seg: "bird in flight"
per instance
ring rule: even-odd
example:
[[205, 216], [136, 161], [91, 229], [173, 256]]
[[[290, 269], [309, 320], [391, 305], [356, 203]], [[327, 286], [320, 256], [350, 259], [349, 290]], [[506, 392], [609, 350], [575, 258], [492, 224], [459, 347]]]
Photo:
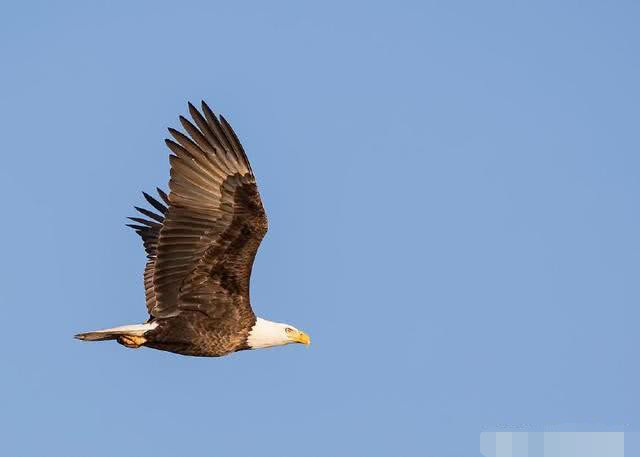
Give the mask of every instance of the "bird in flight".
[[122, 326], [78, 334], [75, 338], [86, 341], [115, 340], [129, 348], [148, 347], [184, 355], [216, 357], [239, 351], [296, 343], [310, 344], [310, 336], [291, 325], [269, 321], [255, 316], [250, 303], [250, 277], [256, 252], [267, 231], [268, 223], [253, 173], [245, 152], [231, 126], [222, 116], [217, 115], [202, 101], [202, 114], [189, 102], [189, 111], [194, 123], [181, 116], [180, 121], [187, 135], [170, 127], [169, 131], [175, 140], [164, 140], [171, 151], [169, 195], [157, 188], [159, 200], [143, 192], [144, 198], [156, 211], [135, 207], [146, 218], [132, 217], [130, 226], [140, 235], [148, 258], [144, 272], [144, 285], [149, 318], [146, 323]]

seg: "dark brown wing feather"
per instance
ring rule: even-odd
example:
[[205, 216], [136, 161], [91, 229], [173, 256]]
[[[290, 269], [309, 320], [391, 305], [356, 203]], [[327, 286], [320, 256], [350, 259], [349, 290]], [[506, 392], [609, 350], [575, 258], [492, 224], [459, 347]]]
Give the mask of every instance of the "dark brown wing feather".
[[[144, 198], [161, 214], [154, 213], [142, 208], [135, 207], [137, 211], [151, 219], [152, 220], [135, 217], [128, 218], [138, 224], [126, 224], [132, 228], [141, 236], [148, 260], [144, 272], [144, 283], [146, 302], [147, 308], [150, 314], [156, 304], [153, 280], [157, 250], [158, 237], [167, 211], [167, 207], [143, 191]], [[165, 204], [169, 205], [168, 195], [157, 187], [158, 194]]]
[[195, 125], [181, 116], [180, 121], [191, 138], [173, 129], [168, 129], [176, 141], [165, 140], [174, 155], [170, 155], [171, 171], [169, 205], [155, 241], [155, 261], [145, 270], [145, 289], [150, 278], [151, 294], [154, 301], [148, 312], [154, 317], [169, 317], [186, 310], [197, 310], [213, 318], [246, 319], [253, 318], [249, 300], [249, 280], [253, 261], [259, 245], [267, 230], [267, 220], [256, 186], [255, 179], [245, 153], [230, 125], [223, 118], [219, 120], [203, 101], [203, 116], [189, 103], [189, 109]]

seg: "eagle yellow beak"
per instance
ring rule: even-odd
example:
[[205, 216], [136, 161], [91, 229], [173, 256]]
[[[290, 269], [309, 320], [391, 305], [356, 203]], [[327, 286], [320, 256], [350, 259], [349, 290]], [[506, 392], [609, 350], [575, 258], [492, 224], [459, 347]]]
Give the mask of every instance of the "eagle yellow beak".
[[311, 341], [309, 335], [301, 331], [300, 331], [295, 335], [293, 336], [292, 340], [295, 342], [307, 345], [308, 346], [309, 345]]

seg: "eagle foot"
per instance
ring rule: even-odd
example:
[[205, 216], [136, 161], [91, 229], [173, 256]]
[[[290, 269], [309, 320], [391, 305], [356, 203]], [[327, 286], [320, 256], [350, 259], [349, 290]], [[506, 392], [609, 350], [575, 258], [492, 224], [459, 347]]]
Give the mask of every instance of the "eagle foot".
[[146, 342], [146, 338], [142, 336], [137, 336], [123, 335], [118, 337], [118, 342], [126, 347], [135, 349], [140, 347]]

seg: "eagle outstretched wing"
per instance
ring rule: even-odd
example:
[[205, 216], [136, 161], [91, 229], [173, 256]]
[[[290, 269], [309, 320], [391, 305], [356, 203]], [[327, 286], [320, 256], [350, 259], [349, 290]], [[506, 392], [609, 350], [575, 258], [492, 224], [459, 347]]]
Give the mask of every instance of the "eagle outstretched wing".
[[253, 316], [249, 300], [249, 283], [252, 266], [259, 245], [267, 230], [267, 219], [248, 159], [233, 129], [221, 115], [219, 120], [203, 101], [202, 108], [203, 115], [190, 103], [189, 110], [195, 125], [181, 116], [180, 120], [189, 137], [173, 129], [168, 129], [176, 141], [166, 140], [167, 145], [173, 153], [170, 157], [171, 173], [168, 196], [159, 190], [159, 195], [168, 207], [146, 194], [145, 198], [161, 215], [139, 208], [135, 208], [151, 219], [131, 218], [142, 225], [132, 225], [143, 239], [149, 260], [145, 269], [145, 286], [148, 311], [153, 318], [175, 316], [183, 310], [197, 310], [213, 318], [227, 316], [245, 317]]

